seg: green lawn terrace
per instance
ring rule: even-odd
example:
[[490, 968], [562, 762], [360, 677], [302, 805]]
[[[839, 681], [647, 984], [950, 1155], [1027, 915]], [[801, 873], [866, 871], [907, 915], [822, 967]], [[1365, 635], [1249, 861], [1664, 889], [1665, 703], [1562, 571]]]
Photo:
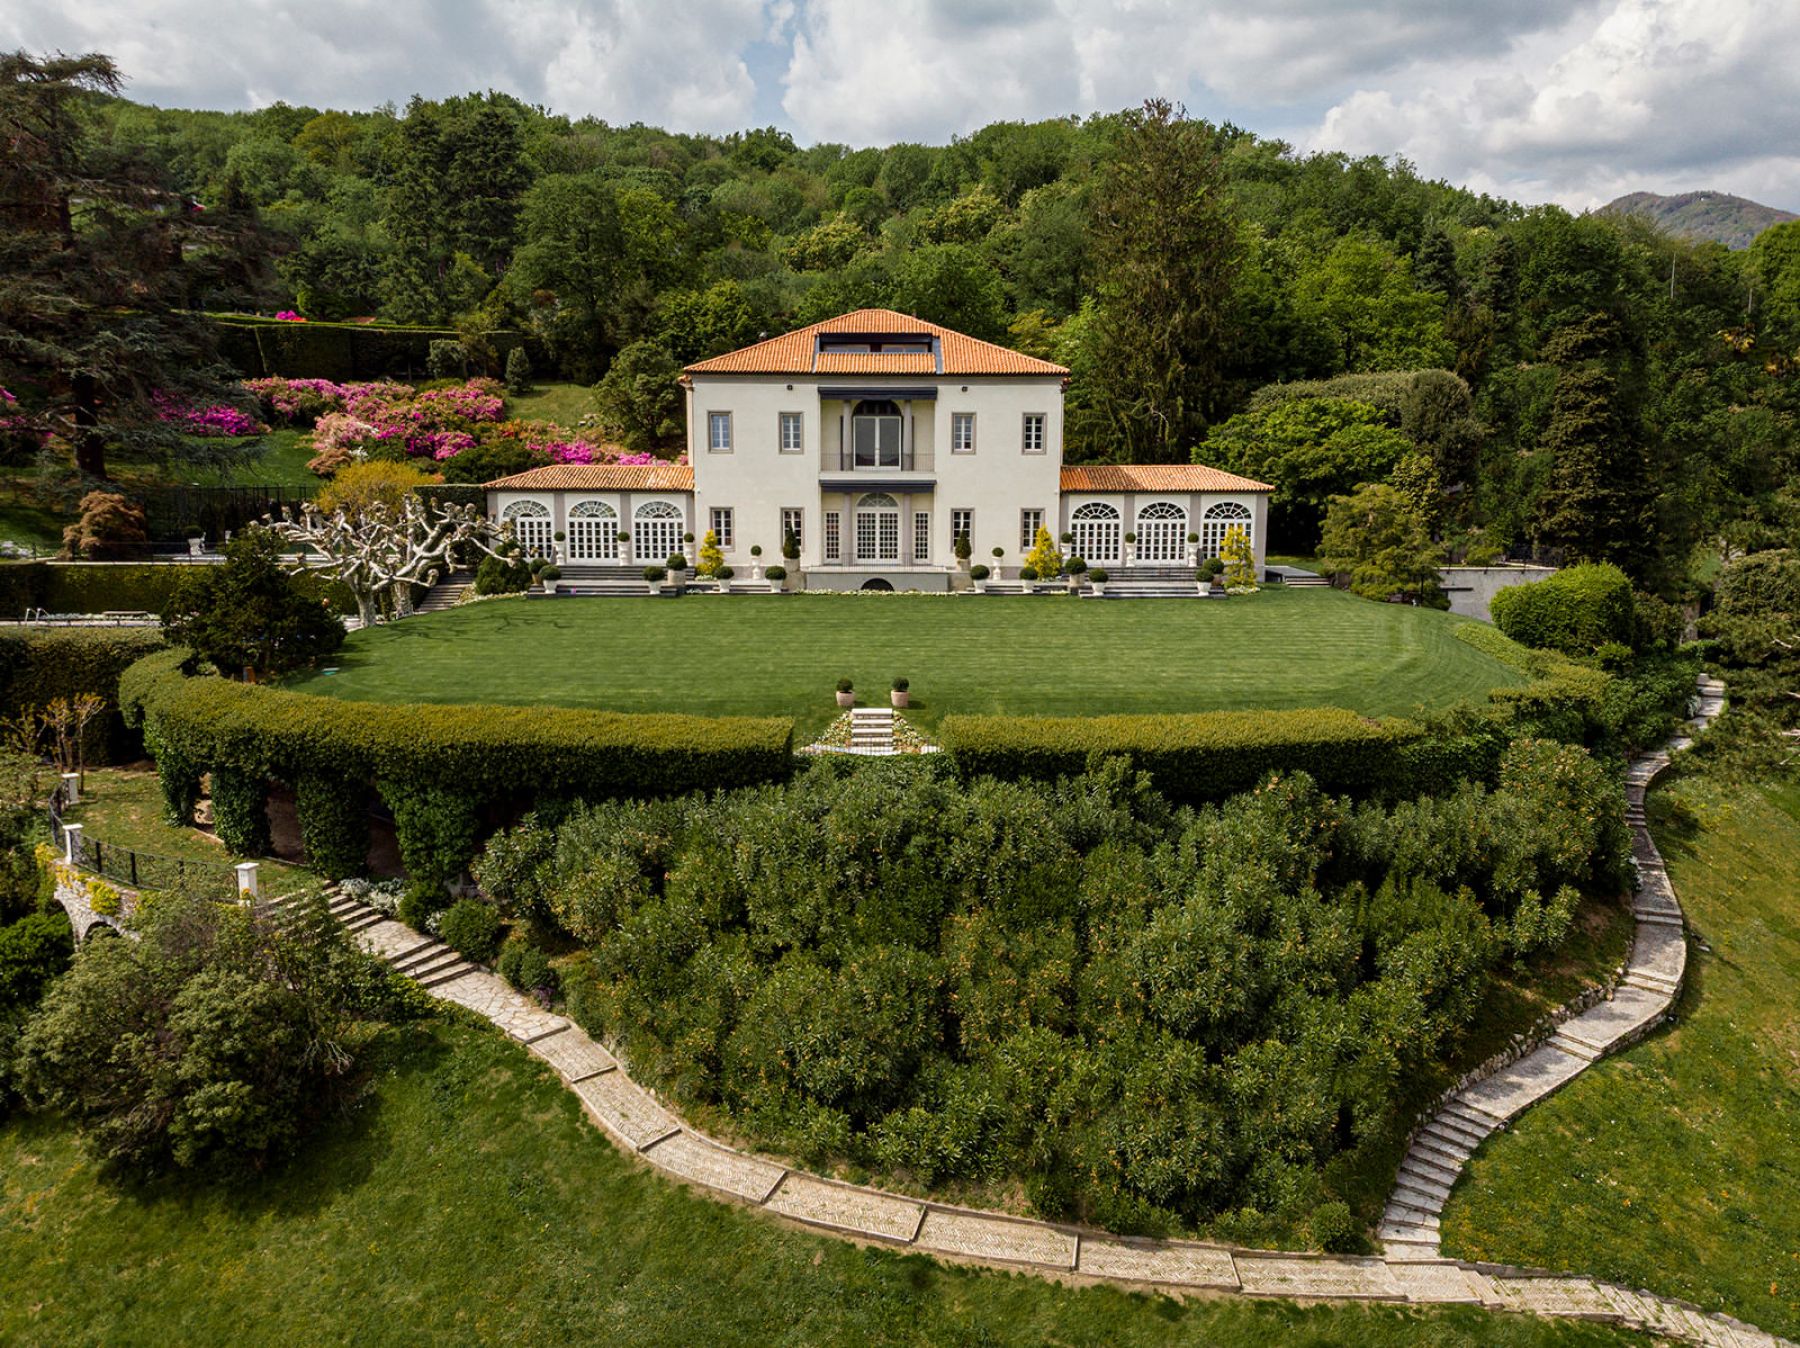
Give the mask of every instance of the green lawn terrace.
[[1333, 590], [1269, 590], [1223, 602], [1139, 601], [1089, 602], [1063, 596], [761, 595], [486, 601], [351, 634], [332, 667], [293, 680], [298, 691], [353, 700], [567, 706], [630, 712], [792, 716], [804, 737], [817, 732], [837, 713], [833, 692], [838, 678], [852, 678], [861, 704], [884, 705], [894, 677], [911, 680], [911, 718], [929, 732], [945, 714], [1086, 715], [1337, 706], [1372, 716], [1402, 715], [1485, 698], [1493, 688], [1520, 683], [1523, 677], [1454, 636], [1462, 620], [1446, 613], [1361, 600]]

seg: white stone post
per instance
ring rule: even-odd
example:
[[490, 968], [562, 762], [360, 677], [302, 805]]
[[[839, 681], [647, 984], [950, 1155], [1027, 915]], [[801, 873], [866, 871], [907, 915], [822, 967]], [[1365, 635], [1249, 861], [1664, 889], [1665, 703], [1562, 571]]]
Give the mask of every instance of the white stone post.
[[61, 783], [64, 801], [65, 805], [75, 805], [80, 803], [80, 774], [72, 772], [61, 773]]
[[258, 864], [255, 860], [236, 864], [235, 868], [237, 877], [240, 900], [256, 900], [260, 894], [258, 874]]
[[83, 826], [79, 824], [68, 824], [64, 826], [65, 846], [65, 861], [71, 865], [79, 865], [81, 852], [81, 841]]

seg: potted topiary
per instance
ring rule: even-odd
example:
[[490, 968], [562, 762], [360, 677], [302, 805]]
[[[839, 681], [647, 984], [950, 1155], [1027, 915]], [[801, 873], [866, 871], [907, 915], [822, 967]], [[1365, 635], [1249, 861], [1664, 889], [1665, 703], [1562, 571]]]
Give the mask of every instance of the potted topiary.
[[643, 577], [648, 583], [652, 595], [661, 595], [663, 588], [663, 584], [668, 573], [665, 567], [658, 565], [650, 565], [643, 569]]
[[907, 708], [909, 704], [909, 680], [904, 677], [897, 677], [892, 681], [890, 696], [892, 706], [897, 709]]
[[1036, 589], [1036, 583], [1039, 574], [1034, 566], [1026, 565], [1019, 570], [1019, 578], [1023, 585], [1026, 593], [1034, 593]]
[[688, 565], [685, 555], [681, 553], [675, 553], [666, 558], [664, 563], [673, 579], [679, 582], [684, 580]]
[[1064, 569], [1069, 593], [1078, 593], [1088, 566], [1084, 559], [1078, 556], [1070, 556], [1064, 565]]
[[556, 530], [553, 535], [552, 561], [560, 562], [566, 558], [564, 544], [566, 540], [566, 532], [562, 530]]
[[853, 708], [855, 703], [852, 679], [845, 677], [838, 680], [836, 686], [836, 696], [837, 704], [842, 708]]
[[767, 568], [765, 576], [771, 582], [772, 593], [782, 593], [786, 592], [787, 569], [782, 564], [773, 564]]
[[1198, 551], [1199, 535], [1194, 532], [1189, 532], [1186, 537], [1187, 549], [1187, 556], [1189, 565], [1198, 565]]
[[956, 534], [953, 540], [953, 553], [960, 567], [966, 571], [969, 567], [972, 551], [971, 541], [967, 532]]
[[1124, 564], [1129, 567], [1135, 563], [1137, 538], [1135, 532], [1127, 532], [1123, 534], [1124, 556]]
[[557, 582], [561, 579], [562, 573], [559, 567], [553, 564], [543, 567], [538, 573], [538, 577], [546, 592], [552, 595], [556, 594]]
[[1208, 592], [1210, 586], [1211, 574], [1206, 566], [1202, 565], [1196, 569], [1196, 578], [1199, 594], [1204, 597]]
[[970, 568], [970, 578], [976, 593], [985, 593], [987, 580], [990, 574], [989, 568], [982, 564], [976, 564]]
[[993, 578], [997, 580], [1003, 579], [1003, 569], [1002, 560], [1006, 549], [997, 546], [992, 549], [992, 555], [995, 560], [992, 569]]
[[730, 592], [732, 578], [734, 574], [734, 570], [728, 564], [718, 568], [715, 574], [718, 584], [719, 593], [724, 594]]
[[762, 553], [761, 545], [753, 545], [750, 550], [753, 561], [751, 580], [756, 581], [763, 579], [763, 570], [760, 560]]
[[1105, 586], [1109, 578], [1108, 572], [1103, 569], [1097, 568], [1087, 574], [1095, 597], [1103, 597], [1105, 593]]

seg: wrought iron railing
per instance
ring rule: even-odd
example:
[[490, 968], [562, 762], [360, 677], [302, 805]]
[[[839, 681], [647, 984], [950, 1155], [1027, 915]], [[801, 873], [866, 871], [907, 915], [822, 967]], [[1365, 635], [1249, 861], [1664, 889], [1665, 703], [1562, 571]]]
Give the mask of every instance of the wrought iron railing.
[[157, 856], [89, 835], [85, 824], [71, 835], [62, 816], [68, 800], [60, 783], [50, 797], [48, 814], [53, 847], [80, 868], [132, 889], [165, 890], [180, 889], [223, 901], [236, 900], [240, 890], [234, 867], [203, 861]]

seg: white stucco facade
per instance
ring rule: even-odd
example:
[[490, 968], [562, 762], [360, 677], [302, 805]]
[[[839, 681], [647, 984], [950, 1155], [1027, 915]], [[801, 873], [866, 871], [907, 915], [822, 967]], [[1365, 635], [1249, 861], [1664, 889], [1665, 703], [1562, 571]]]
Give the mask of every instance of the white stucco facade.
[[687, 367], [683, 380], [689, 477], [675, 483], [673, 467], [573, 466], [539, 469], [488, 484], [490, 513], [511, 520], [522, 542], [557, 552], [568, 565], [643, 565], [695, 547], [663, 544], [716, 531], [727, 562], [738, 572], [781, 561], [785, 534], [798, 535], [800, 571], [808, 588], [949, 588], [958, 570], [955, 535], [967, 532], [972, 563], [1015, 576], [1040, 526], [1093, 566], [1183, 566], [1213, 554], [1230, 526], [1248, 531], [1261, 571], [1269, 490], [1265, 485], [1197, 465], [1063, 467], [1065, 369], [892, 311], [864, 310]]

